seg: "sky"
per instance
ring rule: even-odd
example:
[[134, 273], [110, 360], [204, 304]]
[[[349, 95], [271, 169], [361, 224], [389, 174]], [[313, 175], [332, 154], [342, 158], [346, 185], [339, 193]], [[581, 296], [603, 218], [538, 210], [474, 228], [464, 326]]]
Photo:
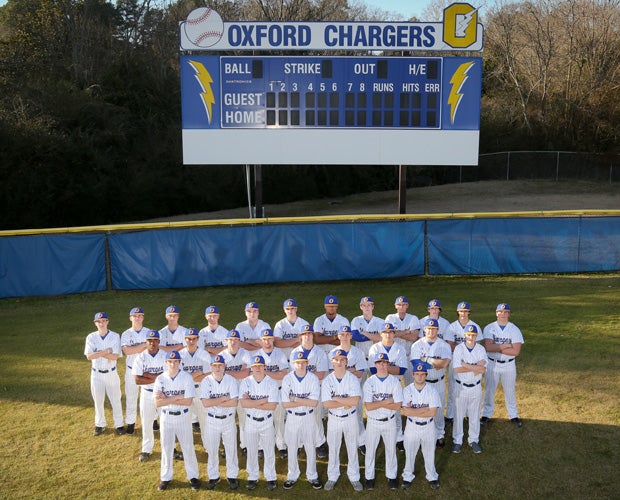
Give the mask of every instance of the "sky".
[[399, 13], [406, 19], [415, 16], [419, 18], [427, 5], [431, 3], [431, 0], [362, 0], [363, 3], [369, 6], [382, 9], [386, 11]]

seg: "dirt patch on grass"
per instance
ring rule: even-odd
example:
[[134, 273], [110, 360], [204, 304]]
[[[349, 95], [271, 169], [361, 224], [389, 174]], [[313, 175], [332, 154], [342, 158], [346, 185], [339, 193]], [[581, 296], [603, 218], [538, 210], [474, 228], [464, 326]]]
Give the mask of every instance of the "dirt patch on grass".
[[[579, 210], [620, 210], [620, 184], [606, 184], [586, 182], [532, 180], [523, 181], [487, 181], [414, 188], [407, 190], [407, 214], [518, 212], [531, 211]], [[338, 198], [302, 201], [276, 205], [265, 204], [265, 217], [283, 217], [376, 214], [398, 214], [398, 191], [386, 191], [359, 194]], [[167, 218], [155, 219], [149, 222], [242, 218], [249, 218], [248, 206], [235, 209], [184, 215]], [[268, 199], [268, 193], [264, 193], [264, 197]]]

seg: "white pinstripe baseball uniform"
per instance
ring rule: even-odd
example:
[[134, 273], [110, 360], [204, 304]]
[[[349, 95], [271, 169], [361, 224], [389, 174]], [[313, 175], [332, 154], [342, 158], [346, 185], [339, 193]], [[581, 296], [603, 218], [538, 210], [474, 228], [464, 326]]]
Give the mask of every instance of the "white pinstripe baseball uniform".
[[[394, 327], [395, 331], [417, 330], [421, 330], [421, 325], [418, 317], [412, 314], [406, 313], [402, 319], [397, 312], [386, 316], [385, 321], [391, 323]], [[395, 342], [402, 347], [407, 354], [410, 352], [413, 343], [401, 338], [395, 338]], [[413, 382], [411, 371], [408, 368], [403, 378], [405, 386]]]
[[[519, 418], [516, 401], [516, 357], [489, 351], [488, 356], [490, 362], [487, 368], [485, 384], [484, 405], [482, 413], [483, 417], [491, 418], [494, 412], [495, 394], [498, 383], [501, 382], [505, 397], [506, 410], [510, 419]], [[507, 344], [524, 343], [522, 332], [514, 323], [510, 322], [503, 328], [495, 321], [484, 328], [483, 335], [484, 339], [490, 339], [493, 344]]]
[[186, 346], [185, 340], [185, 336], [187, 332], [187, 328], [183, 326], [179, 325], [176, 330], [172, 331], [166, 326], [159, 330], [160, 334], [160, 342], [162, 347], [176, 346], [180, 349]]
[[[211, 406], [204, 408], [207, 432], [203, 435], [203, 444], [208, 455], [207, 470], [209, 479], [216, 479], [220, 478], [218, 449], [221, 438], [223, 443], [226, 457], [226, 477], [230, 479], [237, 479], [239, 471], [237, 448], [237, 430], [234, 418], [236, 407]], [[218, 399], [223, 397], [227, 399], [238, 399], [239, 384], [235, 378], [225, 373], [220, 382], [211, 374], [204, 378], [200, 385], [200, 398], [206, 400]], [[223, 361], [223, 356], [218, 356], [217, 362]]]
[[[384, 445], [386, 465], [385, 472], [388, 479], [397, 479], [397, 462], [396, 451], [397, 435], [396, 418], [400, 418], [400, 413], [386, 408], [379, 408], [374, 410], [366, 410], [367, 417], [366, 430], [365, 479], [375, 479], [375, 458], [378, 445], [382, 437]], [[369, 377], [363, 387], [363, 403], [372, 403], [392, 398], [394, 403], [403, 403], [403, 393], [400, 380], [395, 376], [388, 374], [385, 378], [381, 378], [376, 374]]]
[[[180, 350], [179, 353], [181, 357], [181, 369], [191, 375], [196, 372], [201, 372], [205, 374], [210, 373], [210, 362], [211, 358], [207, 352], [198, 347], [194, 353], [190, 353], [187, 347]], [[192, 404], [190, 407], [190, 412], [194, 418], [195, 416], [200, 426], [201, 435], [205, 432], [205, 420], [204, 413], [198, 390], [200, 383], [194, 381], [194, 385], [196, 390], [196, 395]]]
[[[313, 415], [317, 407], [305, 406], [299, 406], [287, 410], [287, 415], [285, 427], [285, 440], [290, 453], [288, 453], [288, 466], [287, 481], [297, 481], [300, 475], [300, 470], [296, 450], [303, 445], [306, 455], [306, 476], [309, 481], [318, 479], [318, 474], [316, 466], [316, 421]], [[317, 376], [309, 372], [300, 379], [293, 370], [287, 374], [282, 381], [281, 402], [289, 402], [293, 400], [306, 399], [320, 401], [320, 384]]]
[[[223, 351], [219, 354], [224, 358], [226, 365], [226, 373], [238, 372], [250, 366], [250, 356], [249, 352], [242, 348], [239, 348], [236, 354], [232, 354], [228, 348]], [[246, 448], [245, 437], [245, 411], [239, 404], [237, 409], [240, 445], [241, 449]], [[234, 377], [240, 385], [241, 380], [235, 377]]]
[[[235, 328], [241, 335], [241, 339], [243, 343], [249, 340], [255, 341], [259, 341], [261, 337], [262, 333], [265, 329], [271, 329], [270, 325], [266, 322], [260, 319], [259, 318], [257, 324], [253, 327], [250, 325], [248, 320], [238, 323]], [[254, 350], [245, 349], [253, 355], [259, 348], [258, 347]]]
[[[327, 441], [329, 450], [328, 467], [328, 480], [336, 482], [340, 475], [340, 449], [344, 437], [348, 457], [347, 476], [351, 482], [358, 482], [360, 478], [360, 473], [358, 455], [358, 436], [359, 432], [356, 406], [347, 408], [341, 407], [328, 410]], [[362, 393], [359, 381], [352, 373], [346, 370], [341, 380], [337, 378], [335, 372], [331, 372], [323, 381], [321, 392], [321, 399], [324, 403], [335, 398], [361, 397]]]
[[[452, 359], [452, 352], [449, 344], [444, 340], [437, 338], [437, 340], [431, 343], [425, 338], [421, 338], [413, 344], [411, 349], [410, 360], [426, 358], [441, 359]], [[445, 382], [446, 368], [438, 370], [431, 367], [428, 371], [426, 382], [434, 387], [439, 395], [441, 403], [440, 407], [434, 420], [435, 424], [437, 440], [444, 438], [445, 432], [445, 424], [443, 416], [443, 409], [446, 403], [446, 386]]]
[[[432, 424], [433, 420], [439, 418], [443, 420], [442, 416], [436, 414], [435, 418], [407, 417], [404, 442], [406, 455], [406, 462], [402, 474], [403, 481], [412, 482], [415, 476], [414, 472], [415, 458], [419, 449], [421, 448], [425, 467], [427, 481], [435, 481], [439, 478], [435, 465], [435, 452], [436, 434]], [[441, 411], [441, 401], [438, 393], [431, 384], [426, 383], [421, 390], [416, 389], [414, 384], [407, 386], [403, 391], [403, 407], [418, 408], [437, 408], [437, 414]]]
[[[278, 372], [284, 370], [289, 371], [289, 362], [287, 357], [281, 349], [274, 347], [270, 353], [266, 352], [264, 348], [262, 348], [255, 353], [261, 356], [265, 359], [265, 368], [269, 377], [269, 372]], [[274, 411], [274, 420], [276, 444], [277, 448], [280, 450], [286, 449], [285, 436], [284, 438], [285, 424], [285, 412], [280, 403]], [[280, 390], [281, 385], [281, 380], [274, 379]]]
[[[471, 325], [475, 326], [478, 332], [476, 342], [481, 342], [483, 339], [482, 330], [478, 324], [470, 320], [465, 325], [461, 325], [459, 321], [457, 320], [451, 323], [447, 334], [444, 338], [445, 341], [451, 342], [456, 346], [465, 342], [464, 330]], [[455, 397], [457, 390], [455, 386], [455, 375], [451, 364], [448, 369], [448, 375], [449, 373], [446, 411], [446, 417], [450, 419], [454, 418], [455, 412]]]
[[[126, 404], [126, 422], [128, 425], [136, 423], [137, 417], [138, 400], [139, 386], [135, 383], [135, 379], [132, 372], [133, 362], [139, 354], [126, 355], [126, 366], [124, 382]], [[146, 335], [150, 329], [143, 326], [138, 332], [131, 327], [121, 334], [121, 348], [126, 347], [132, 347], [146, 343]]]
[[[195, 451], [189, 410], [187, 406], [176, 404], [169, 404], [161, 408], [160, 438], [161, 446], [161, 468], [160, 477], [161, 481], [171, 481], [173, 474], [173, 454], [175, 446], [175, 438], [180, 442], [187, 479], [198, 478], [199, 474], [198, 464]], [[187, 398], [195, 398], [196, 394], [193, 379], [188, 373], [181, 370], [174, 378], [169, 375], [167, 371], [159, 375], [155, 381], [153, 388], [155, 396], [161, 391], [166, 397], [179, 396]], [[169, 351], [168, 357], [172, 357], [173, 353], [179, 356], [177, 351]]]
[[[389, 348], [381, 342], [374, 344], [369, 351], [369, 359], [373, 359], [380, 353], [384, 353], [388, 355], [390, 366], [398, 366], [404, 372], [402, 376], [403, 378], [406, 373], [411, 371], [408, 356], [402, 346], [395, 341], [393, 345]], [[399, 415], [398, 418], [395, 418], [396, 422], [397, 436], [397, 441], [403, 441], [403, 435], [402, 420]], [[369, 369], [372, 374], [376, 371], [374, 366], [370, 366]]]
[[[304, 326], [310, 324], [302, 318], [298, 317], [293, 325], [286, 317], [277, 322], [274, 328], [274, 336], [284, 340], [297, 339]], [[289, 360], [293, 348], [281, 348]]]
[[[482, 375], [469, 371], [455, 374], [455, 414], [453, 426], [453, 444], [463, 444], [463, 420], [467, 415], [469, 424], [468, 439], [469, 444], [479, 441], [481, 408], [482, 402]], [[472, 349], [468, 348], [465, 341], [454, 348], [452, 365], [454, 369], [462, 367], [464, 363], [474, 365], [481, 361], [485, 361], [487, 367], [489, 363], [486, 351], [480, 344], [476, 343]]]
[[[307, 371], [316, 375], [317, 372], [325, 372], [326, 376], [328, 374], [331, 366], [326, 353], [320, 346], [314, 345], [312, 349], [308, 351], [301, 346], [299, 346], [292, 351], [290, 359], [293, 360], [297, 352], [305, 352], [308, 362]], [[323, 423], [323, 408], [320, 402], [315, 412], [314, 411], [317, 432], [316, 441], [316, 445], [319, 446], [326, 442], [326, 438]], [[291, 361], [290, 364], [290, 370], [294, 372], [294, 367]], [[322, 381], [320, 381], [320, 385], [322, 385]]]
[[[367, 321], [362, 314], [354, 318], [351, 322], [351, 326], [352, 330], [355, 330], [362, 334], [366, 332], [374, 334], [379, 334], [384, 326], [384, 322], [380, 317], [373, 316]], [[355, 341], [355, 345], [364, 352], [367, 360], [370, 348], [373, 344], [373, 341], [369, 340], [365, 341]]]
[[[153, 384], [146, 384], [141, 386], [139, 406], [142, 429], [142, 452], [150, 454], [154, 446], [154, 432], [152, 426], [153, 422], [158, 418], [158, 410], [155, 405], [153, 390]], [[165, 359], [166, 353], [160, 349], [155, 356], [151, 356], [148, 351], [144, 351], [133, 361], [132, 375], [139, 376], [148, 373], [158, 374], [164, 372]]]
[[[275, 429], [273, 419], [273, 411], [253, 408], [245, 408], [246, 415], [245, 426], [245, 434], [247, 450], [247, 461], [246, 468], [249, 481], [257, 481], [259, 477], [258, 449], [262, 449], [264, 454], [263, 473], [266, 481], [276, 481], [277, 477], [275, 466]], [[268, 403], [280, 403], [278, 384], [271, 378], [266, 376], [258, 383], [253, 374], [241, 381], [239, 392], [240, 398], [246, 395], [253, 400], [267, 399]]]
[[224, 327], [220, 325], [213, 331], [208, 325], [199, 331], [199, 346], [207, 352], [211, 349], [217, 349], [226, 348], [226, 338], [228, 334], [228, 330]]
[[[318, 333], [326, 337], [337, 338], [337, 335], [340, 328], [345, 325], [350, 326], [349, 320], [340, 314], [336, 314], [335, 318], [331, 320], [324, 314], [315, 319], [313, 326], [315, 334]], [[331, 344], [318, 345], [327, 355], [335, 346]]]
[[[112, 407], [114, 426], [117, 429], [124, 427], [121, 397], [120, 379], [116, 370], [116, 360], [100, 357], [91, 359], [91, 369], [90, 386], [95, 409], [95, 427], [106, 428], [106, 421], [104, 407], [105, 397], [107, 396]], [[111, 349], [111, 354], [122, 356], [121, 349], [120, 336], [109, 329], [106, 334], [102, 335], [97, 331], [92, 332], [86, 337], [84, 355], [95, 353]], [[94, 319], [97, 320], [97, 314]]]
[[[437, 335], [440, 339], [447, 340], [446, 336], [449, 335], [448, 332], [451, 324], [448, 320], [441, 316], [437, 318], [439, 325], [439, 329]], [[419, 319], [420, 325], [423, 325], [425, 320], [429, 319], [431, 315], [427, 315]], [[425, 337], [422, 328], [420, 329], [419, 338]]]

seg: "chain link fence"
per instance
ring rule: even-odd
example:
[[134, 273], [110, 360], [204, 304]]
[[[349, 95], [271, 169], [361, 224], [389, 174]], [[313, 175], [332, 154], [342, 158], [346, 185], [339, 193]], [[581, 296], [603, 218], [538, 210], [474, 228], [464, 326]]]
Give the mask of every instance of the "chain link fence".
[[603, 154], [557, 151], [511, 151], [503, 152], [480, 154], [478, 166], [459, 166], [429, 167], [423, 166], [411, 167], [412, 187], [486, 180], [522, 180], [526, 179], [565, 180], [579, 180], [613, 184], [620, 182], [620, 154]]

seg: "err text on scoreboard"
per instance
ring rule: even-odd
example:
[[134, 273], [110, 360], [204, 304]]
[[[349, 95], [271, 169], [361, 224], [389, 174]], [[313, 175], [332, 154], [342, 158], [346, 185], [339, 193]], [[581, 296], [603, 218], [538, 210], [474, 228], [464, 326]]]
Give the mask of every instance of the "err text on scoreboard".
[[465, 165], [477, 163], [480, 118], [481, 58], [471, 57], [295, 57], [197, 56], [183, 55], [181, 66], [184, 164], [376, 164]]

